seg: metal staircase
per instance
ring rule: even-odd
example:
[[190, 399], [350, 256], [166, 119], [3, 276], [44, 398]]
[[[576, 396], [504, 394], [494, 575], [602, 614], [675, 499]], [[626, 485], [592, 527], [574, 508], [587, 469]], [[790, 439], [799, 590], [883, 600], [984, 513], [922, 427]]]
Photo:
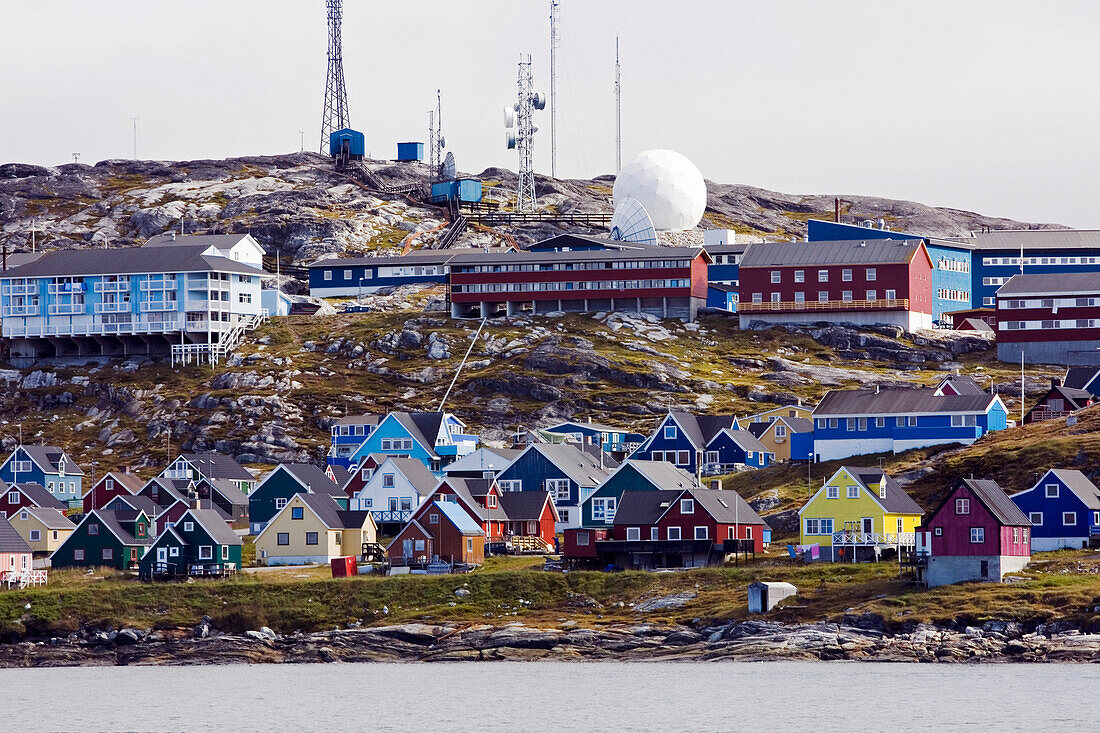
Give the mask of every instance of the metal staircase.
[[263, 308], [259, 314], [251, 314], [244, 316], [228, 330], [221, 333], [217, 342], [209, 343], [175, 344], [171, 350], [171, 366], [205, 363], [215, 366], [223, 360], [239, 346], [246, 333], [253, 331], [268, 319], [269, 311]]

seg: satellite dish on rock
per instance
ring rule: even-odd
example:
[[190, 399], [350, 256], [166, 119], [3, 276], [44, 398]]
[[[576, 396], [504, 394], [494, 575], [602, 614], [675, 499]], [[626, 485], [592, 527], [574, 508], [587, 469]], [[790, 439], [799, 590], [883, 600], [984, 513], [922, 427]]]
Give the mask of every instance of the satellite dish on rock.
[[653, 223], [643, 204], [635, 198], [626, 198], [615, 208], [610, 227], [610, 239], [618, 241], [626, 241], [652, 245], [659, 244]]
[[455, 158], [452, 152], [447, 152], [443, 163], [441, 167], [441, 178], [446, 181], [456, 180], [456, 165]]

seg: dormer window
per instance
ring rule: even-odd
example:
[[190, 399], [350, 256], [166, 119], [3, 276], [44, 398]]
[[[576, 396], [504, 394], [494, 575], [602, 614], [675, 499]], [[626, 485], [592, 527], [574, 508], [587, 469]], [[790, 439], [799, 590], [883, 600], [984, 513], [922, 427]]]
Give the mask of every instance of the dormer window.
[[490, 493], [487, 497], [487, 504], [489, 508], [497, 508], [497, 497]]
[[880, 498], [885, 499], [886, 497], [886, 484], [884, 480], [882, 484], [880, 484], [879, 493]]

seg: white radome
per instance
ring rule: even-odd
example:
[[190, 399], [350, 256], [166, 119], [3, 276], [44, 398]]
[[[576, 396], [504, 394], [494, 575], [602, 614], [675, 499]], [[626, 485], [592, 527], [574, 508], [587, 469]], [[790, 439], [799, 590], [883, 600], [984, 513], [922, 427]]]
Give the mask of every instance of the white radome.
[[663, 149], [652, 149], [641, 153], [621, 169], [613, 188], [613, 199], [616, 207], [626, 199], [633, 198], [639, 201], [650, 215], [655, 229], [665, 231], [678, 231], [692, 229], [698, 225], [704, 213], [707, 201], [707, 192], [704, 180], [699, 170], [688, 158], [674, 151]]

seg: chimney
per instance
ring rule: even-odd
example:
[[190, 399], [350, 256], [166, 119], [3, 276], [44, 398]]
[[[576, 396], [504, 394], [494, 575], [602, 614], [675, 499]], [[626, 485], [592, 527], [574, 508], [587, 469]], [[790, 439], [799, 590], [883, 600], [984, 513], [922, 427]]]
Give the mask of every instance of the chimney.
[[202, 509], [202, 500], [197, 497], [193, 497], [190, 502], [190, 509], [197, 510]]
[[117, 469], [123, 473], [130, 473], [130, 467], [128, 466], [122, 466]]
[[1062, 382], [1061, 378], [1055, 377], [1051, 377], [1051, 387], [1053, 388], [1062, 386]]

